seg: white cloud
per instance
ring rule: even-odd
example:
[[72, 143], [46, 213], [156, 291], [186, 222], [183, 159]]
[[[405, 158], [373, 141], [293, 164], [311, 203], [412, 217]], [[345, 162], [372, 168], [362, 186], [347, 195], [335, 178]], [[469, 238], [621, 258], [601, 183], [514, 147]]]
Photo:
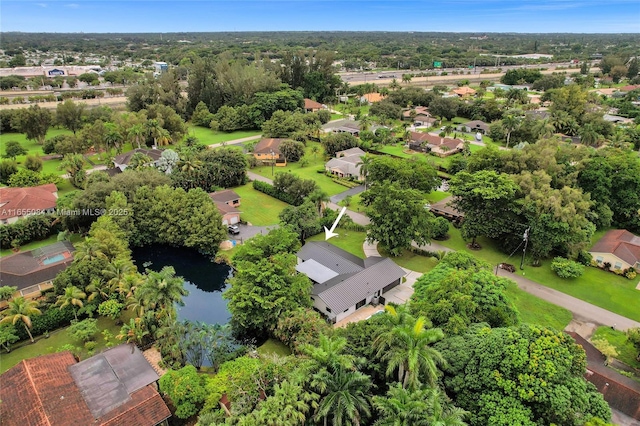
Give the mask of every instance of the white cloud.
[[80, 7], [79, 4], [73, 3], [69, 3], [71, 4], [66, 4], [65, 7], [67, 8], [74, 9], [78, 9]]
[[48, 5], [45, 3], [34, 3], [38, 6], [42, 8], [46, 8]]

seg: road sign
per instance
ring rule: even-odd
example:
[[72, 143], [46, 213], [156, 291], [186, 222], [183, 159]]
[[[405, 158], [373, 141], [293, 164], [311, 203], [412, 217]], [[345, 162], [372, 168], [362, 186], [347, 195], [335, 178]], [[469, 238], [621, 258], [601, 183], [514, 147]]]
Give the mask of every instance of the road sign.
[[438, 61], [434, 61], [433, 65], [435, 69], [436, 68], [441, 68], [442, 66], [442, 62]]

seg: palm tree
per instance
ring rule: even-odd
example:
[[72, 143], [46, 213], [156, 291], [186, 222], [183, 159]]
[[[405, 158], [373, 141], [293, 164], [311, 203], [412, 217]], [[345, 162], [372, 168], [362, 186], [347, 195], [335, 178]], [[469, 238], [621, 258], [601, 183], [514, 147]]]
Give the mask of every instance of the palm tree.
[[520, 127], [521, 121], [521, 116], [515, 111], [510, 111], [504, 115], [502, 121], [502, 125], [505, 130], [507, 134], [506, 143], [506, 147], [509, 148], [510, 139], [512, 132]]
[[[86, 299], [86, 293], [82, 292], [78, 287], [74, 286], [69, 286], [65, 288], [64, 293], [57, 298], [56, 304], [60, 309], [64, 309], [67, 306], [74, 306], [79, 308], [83, 307], [82, 299]], [[77, 309], [74, 308], [74, 315], [76, 320], [78, 319], [77, 314]]]
[[360, 372], [339, 367], [333, 374], [324, 369], [313, 376], [311, 386], [322, 394], [315, 416], [316, 421], [323, 419], [325, 426], [330, 418], [333, 426], [352, 425], [360, 425], [361, 418], [371, 416], [370, 404], [367, 395], [372, 385], [370, 377]]
[[428, 329], [424, 326], [428, 323], [424, 317], [414, 318], [407, 314], [397, 317], [399, 323], [390, 330], [380, 335], [374, 342], [378, 355], [388, 362], [386, 372], [389, 376], [398, 371], [398, 380], [404, 388], [415, 390], [421, 385], [421, 377], [429, 385], [434, 385], [438, 375], [438, 366], [444, 366], [446, 362], [440, 353], [429, 345], [442, 339], [444, 335], [441, 329]]
[[158, 145], [157, 140], [158, 137], [162, 128], [161, 124], [160, 124], [159, 120], [155, 119], [148, 119], [144, 125], [145, 128], [147, 133], [148, 134], [152, 137], [154, 141], [154, 145], [156, 146]]
[[93, 278], [90, 283], [86, 288], [87, 292], [89, 292], [89, 296], [87, 297], [87, 301], [92, 301], [97, 298], [101, 301], [108, 300], [110, 293], [110, 289], [108, 284], [103, 279], [99, 278]]
[[427, 405], [428, 421], [427, 425], [460, 426], [466, 426], [464, 419], [469, 413], [461, 408], [454, 406], [445, 393], [443, 393], [439, 388], [435, 387], [427, 390], [428, 395], [426, 399]]
[[538, 120], [534, 128], [536, 133], [539, 135], [539, 138], [548, 138], [552, 136], [555, 131], [555, 129], [553, 125], [549, 119], [545, 118], [546, 119]]
[[129, 322], [123, 325], [119, 333], [116, 337], [117, 339], [126, 341], [126, 343], [135, 344], [140, 344], [144, 341], [142, 340], [150, 333], [142, 326], [142, 322], [140, 318], [131, 318]]
[[123, 280], [119, 282], [117, 289], [116, 289], [119, 294], [123, 296], [127, 299], [131, 299], [138, 287], [143, 281], [140, 275], [134, 270], [129, 275], [124, 276]]
[[445, 126], [444, 131], [445, 136], [446, 136], [454, 132], [454, 126], [451, 124], [449, 124]]
[[403, 388], [400, 384], [396, 384], [387, 391], [386, 397], [378, 396], [373, 396], [373, 404], [380, 414], [379, 419], [376, 421], [375, 426], [429, 426], [428, 399], [430, 395], [429, 390], [417, 390], [412, 392]]
[[356, 165], [356, 167], [360, 167], [360, 176], [364, 178], [364, 185], [365, 191], [367, 188], [367, 179], [369, 172], [371, 166], [373, 162], [373, 157], [365, 154], [361, 157], [359, 162]]
[[579, 134], [581, 143], [590, 146], [597, 146], [597, 143], [601, 135], [596, 131], [595, 126], [591, 123], [585, 123], [580, 129]]
[[347, 342], [345, 338], [333, 337], [328, 337], [324, 335], [320, 335], [318, 344], [317, 346], [307, 344], [302, 347], [302, 352], [306, 354], [310, 359], [310, 372], [317, 372], [324, 369], [335, 371], [341, 368], [349, 369], [353, 369], [355, 365], [355, 357], [343, 354], [342, 352]]
[[306, 197], [315, 204], [318, 210], [318, 214], [321, 218], [322, 214], [325, 203], [330, 201], [329, 195], [320, 189], [316, 189]]
[[22, 322], [27, 332], [32, 343], [35, 341], [30, 331], [32, 326], [31, 317], [37, 315], [41, 315], [41, 311], [37, 307], [38, 303], [36, 301], [28, 300], [21, 296], [19, 296], [8, 302], [8, 308], [2, 312], [3, 317], [0, 321], [0, 324], [10, 323], [14, 325], [18, 322]]
[[400, 88], [401, 86], [395, 78], [394, 77], [388, 87], [392, 90], [394, 90], [394, 91]]
[[166, 266], [159, 272], [147, 270], [147, 281], [140, 287], [138, 291], [140, 295], [150, 308], [154, 310], [158, 309], [166, 314], [169, 318], [173, 318], [175, 313], [174, 304], [185, 306], [182, 297], [188, 295], [188, 291], [184, 287], [184, 279], [181, 277], [176, 277], [174, 267]]
[[171, 136], [168, 130], [162, 128], [158, 130], [156, 141], [157, 145], [160, 146], [168, 145], [172, 142], [171, 137]]
[[74, 256], [74, 262], [91, 261], [97, 259], [107, 259], [107, 257], [103, 250], [102, 244], [94, 238], [87, 238], [84, 242], [77, 245], [76, 250]]
[[128, 130], [128, 136], [133, 139], [131, 140], [137, 144], [138, 149], [141, 149], [141, 143], [140, 143], [146, 133], [146, 130], [144, 125], [140, 124], [135, 124]]
[[402, 82], [405, 83], [409, 84], [411, 81], [413, 76], [410, 74], [403, 74], [402, 77]]
[[319, 146], [315, 145], [314, 144], [311, 148], [311, 152], [312, 152], [314, 156], [314, 160], [316, 159], [316, 155], [318, 154], [320, 150]]
[[116, 291], [120, 292], [121, 287], [125, 281], [126, 277], [135, 271], [133, 265], [130, 261], [123, 259], [115, 259], [107, 265], [105, 269], [101, 271], [106, 280], [111, 291]]

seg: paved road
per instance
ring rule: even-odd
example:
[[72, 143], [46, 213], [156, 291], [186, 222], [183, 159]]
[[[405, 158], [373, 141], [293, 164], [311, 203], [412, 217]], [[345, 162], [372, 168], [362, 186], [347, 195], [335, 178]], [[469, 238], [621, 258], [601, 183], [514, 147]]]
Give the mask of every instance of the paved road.
[[615, 326], [616, 329], [625, 331], [630, 328], [640, 327], [640, 323], [591, 304], [561, 292], [542, 285], [528, 279], [518, 274], [499, 269], [498, 275], [512, 279], [518, 284], [519, 288], [542, 299], [567, 309], [572, 312], [576, 319], [609, 326]]
[[351, 196], [362, 193], [365, 189], [364, 190], [364, 185], [359, 185], [357, 186], [349, 189], [345, 191], [330, 197], [330, 201], [337, 204], [338, 203], [343, 200], [348, 196], [351, 195]]
[[221, 143], [208, 145], [209, 148], [216, 148], [228, 145], [235, 145], [258, 139], [259, 139], [263, 136], [261, 135], [253, 135], [255, 136], [251, 136], [232, 140]]

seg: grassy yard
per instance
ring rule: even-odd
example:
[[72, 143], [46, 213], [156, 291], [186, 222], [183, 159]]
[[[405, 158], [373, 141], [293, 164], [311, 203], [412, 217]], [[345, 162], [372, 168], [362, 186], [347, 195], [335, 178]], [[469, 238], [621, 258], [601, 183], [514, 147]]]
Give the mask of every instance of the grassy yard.
[[[57, 235], [53, 235], [48, 238], [40, 241], [36, 241], [32, 242], [20, 247], [20, 251], [23, 252], [33, 250], [40, 247], [56, 243], [57, 241]], [[83, 240], [82, 236], [78, 234], [72, 234], [70, 240], [74, 244]], [[0, 251], [0, 257], [8, 256], [14, 253], [11, 249], [5, 249]]]
[[287, 356], [292, 354], [291, 350], [285, 344], [274, 339], [270, 338], [264, 344], [257, 348], [257, 352], [262, 355], [267, 355], [274, 354], [280, 356]]
[[[323, 174], [316, 171], [320, 170], [324, 170], [325, 161], [322, 148], [320, 144], [316, 142], [307, 142], [305, 158], [309, 159], [309, 164], [302, 168], [299, 163], [293, 163], [289, 162], [286, 167], [274, 167], [274, 174], [280, 172], [292, 172], [301, 178], [314, 180], [324, 192], [331, 196], [345, 191], [349, 188], [334, 182], [331, 178]], [[267, 165], [254, 168], [249, 171], [271, 179], [273, 178], [271, 166]], [[318, 147], [319, 151], [315, 155], [312, 151], [314, 146]]]
[[[77, 347], [83, 347], [82, 343], [75, 340], [70, 337], [65, 328], [51, 333], [49, 338], [40, 337], [34, 344], [28, 343], [14, 349], [9, 353], [3, 350], [0, 356], [0, 373], [4, 372], [24, 359], [36, 357], [42, 355], [56, 352], [60, 348], [65, 345], [70, 344]], [[99, 329], [94, 338], [97, 343], [96, 354], [106, 347], [106, 343], [103, 337], [100, 333], [106, 329], [114, 336], [110, 341], [113, 343], [119, 343], [114, 337], [119, 333], [121, 326], [116, 325], [114, 321], [100, 316], [97, 323]], [[87, 358], [88, 354], [83, 351], [81, 355], [81, 359]]]
[[[640, 277], [632, 280], [595, 268], [587, 267], [582, 277], [575, 279], [564, 279], [557, 276], [550, 268], [550, 260], [544, 261], [541, 267], [531, 267], [526, 259], [524, 271], [518, 271], [518, 274], [524, 275], [528, 278], [539, 283], [636, 321], [640, 321], [640, 312], [637, 308], [640, 304], [640, 291], [635, 289]], [[510, 260], [507, 255], [499, 250], [496, 243], [484, 238], [477, 239], [483, 248], [477, 251], [468, 249], [458, 229], [452, 228], [450, 232], [451, 238], [440, 243], [452, 249], [466, 251], [483, 260], [495, 265], [502, 262], [510, 263], [519, 266], [520, 259], [518, 252]]]
[[239, 208], [241, 212], [241, 219], [256, 226], [265, 226], [277, 224], [279, 222], [278, 215], [288, 204], [281, 201], [254, 189], [251, 183], [233, 189], [241, 198], [241, 204]]
[[216, 144], [233, 140], [238, 139], [255, 136], [259, 136], [262, 132], [259, 130], [242, 130], [231, 132], [214, 131], [208, 128], [191, 125], [188, 128], [188, 135], [198, 137], [199, 142], [204, 145]]
[[557, 330], [562, 330], [568, 325], [572, 318], [571, 311], [553, 304], [530, 294], [520, 289], [515, 284], [507, 287], [506, 292], [507, 296], [512, 300], [519, 312], [521, 322], [535, 324], [553, 328]]
[[[360, 258], [364, 258], [363, 244], [366, 237], [366, 233], [362, 232], [346, 230], [341, 228], [337, 228], [338, 236], [329, 239], [328, 242]], [[323, 232], [307, 239], [309, 241], [325, 241], [325, 233]]]
[[[395, 257], [390, 257], [394, 262], [401, 267], [423, 273], [428, 272], [436, 266], [438, 262], [437, 259], [416, 254], [408, 250], [403, 250], [402, 255]], [[388, 256], [388, 253], [378, 245], [378, 249], [381, 255]]]
[[615, 358], [629, 366], [640, 369], [640, 362], [636, 358], [638, 353], [634, 346], [628, 341], [625, 333], [621, 331], [611, 329], [610, 327], [602, 326], [597, 328], [594, 334], [592, 335], [591, 340], [598, 339], [603, 339], [607, 341], [615, 347], [618, 354]]

